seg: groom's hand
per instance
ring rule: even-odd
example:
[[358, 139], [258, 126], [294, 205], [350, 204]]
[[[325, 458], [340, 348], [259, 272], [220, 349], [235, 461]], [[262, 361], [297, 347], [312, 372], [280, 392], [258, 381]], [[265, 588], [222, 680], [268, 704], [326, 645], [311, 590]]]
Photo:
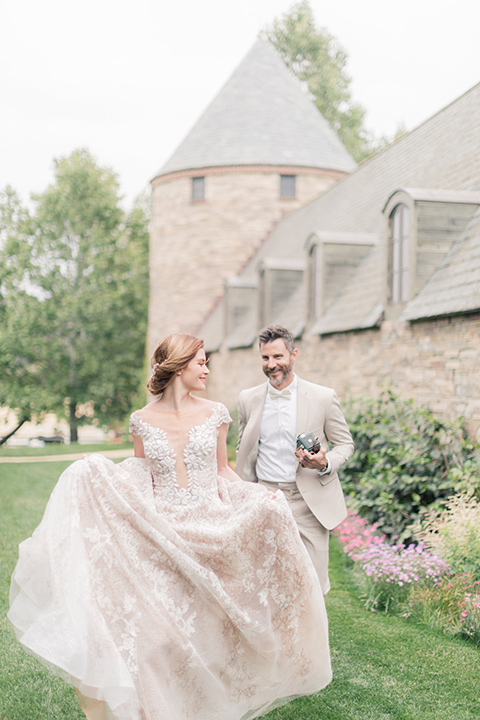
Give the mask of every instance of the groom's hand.
[[296, 455], [299, 460], [301, 466], [309, 469], [313, 469], [323, 471], [327, 468], [326, 451], [322, 448], [316, 453], [310, 453], [300, 446], [296, 451]]

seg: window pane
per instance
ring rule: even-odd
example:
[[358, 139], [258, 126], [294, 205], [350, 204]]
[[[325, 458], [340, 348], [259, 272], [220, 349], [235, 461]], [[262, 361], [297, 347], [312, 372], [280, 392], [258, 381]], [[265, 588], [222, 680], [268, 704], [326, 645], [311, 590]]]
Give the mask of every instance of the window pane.
[[399, 301], [399, 276], [397, 273], [392, 275], [391, 281], [392, 285], [391, 298], [393, 303], [398, 303]]
[[280, 197], [285, 198], [296, 198], [296, 175], [280, 175]]
[[405, 236], [409, 236], [409, 235], [410, 227], [409, 229], [410, 221], [410, 214], [409, 209], [405, 206], [401, 206], [402, 210], [402, 234]]
[[401, 215], [399, 211], [399, 207], [394, 211], [393, 218], [393, 238], [398, 240], [400, 236], [401, 232]]
[[401, 294], [400, 298], [399, 298], [401, 302], [406, 302], [408, 299], [408, 282], [409, 278], [408, 273], [408, 269], [406, 269], [402, 272], [401, 277], [402, 282], [401, 285]]
[[309, 252], [308, 267], [308, 317], [311, 322], [317, 319], [317, 245], [313, 245]]
[[201, 200], [205, 198], [205, 177], [192, 177], [192, 200]]
[[401, 256], [401, 246], [398, 237], [394, 237], [393, 242], [393, 272], [398, 273], [400, 268]]
[[409, 295], [409, 276], [410, 244], [409, 240], [410, 220], [410, 213], [408, 208], [404, 204], [397, 205], [390, 216], [389, 224], [390, 228], [390, 266], [389, 270], [390, 300], [392, 304], [408, 301]]
[[407, 235], [402, 236], [400, 245], [401, 249], [401, 259], [400, 257], [401, 269], [408, 269], [409, 261], [409, 236]]

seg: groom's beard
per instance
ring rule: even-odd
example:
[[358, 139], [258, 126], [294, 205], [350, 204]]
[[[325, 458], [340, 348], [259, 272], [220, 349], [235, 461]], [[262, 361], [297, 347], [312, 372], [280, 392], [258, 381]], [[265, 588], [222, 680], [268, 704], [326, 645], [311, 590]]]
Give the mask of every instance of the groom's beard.
[[[274, 370], [270, 369], [265, 369], [264, 373], [269, 379], [272, 386], [277, 387], [283, 383], [288, 376], [292, 373], [293, 369], [293, 365], [290, 363], [283, 365], [277, 365]], [[272, 376], [275, 370], [276, 375], [273, 378]]]

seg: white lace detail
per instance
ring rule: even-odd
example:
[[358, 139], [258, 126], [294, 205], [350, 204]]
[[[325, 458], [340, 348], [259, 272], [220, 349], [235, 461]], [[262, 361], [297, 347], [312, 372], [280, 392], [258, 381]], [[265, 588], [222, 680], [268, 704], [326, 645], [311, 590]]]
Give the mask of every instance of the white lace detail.
[[316, 692], [330, 681], [327, 623], [321, 590], [283, 494], [272, 495], [263, 487], [242, 481], [232, 482], [218, 475], [216, 463], [217, 427], [231, 420], [225, 407], [217, 403], [205, 421], [190, 429], [182, 454], [188, 474], [188, 488], [177, 487], [175, 454], [168, 445], [168, 433], [151, 426], [134, 413], [130, 428], [143, 439], [146, 458], [130, 458], [117, 465], [98, 454], [72, 464], [62, 475], [50, 499], [42, 523], [20, 549], [20, 559], [13, 579], [10, 618], [22, 643], [44, 663], [87, 694], [106, 703], [111, 720], [253, 720], [296, 695]]
[[188, 487], [178, 487], [176, 473], [176, 454], [169, 446], [167, 433], [162, 429], [151, 425], [133, 412], [130, 421], [130, 429], [132, 433], [141, 437], [146, 458], [152, 473], [156, 506], [159, 511], [171, 505], [182, 506], [190, 512], [195, 513], [194, 503], [204, 502], [213, 495], [218, 494], [216, 459], [217, 429], [221, 425], [232, 421], [226, 407], [220, 403], [216, 403], [209, 417], [202, 423], [191, 428], [188, 434], [188, 441], [184, 449], [183, 456], [187, 471]]

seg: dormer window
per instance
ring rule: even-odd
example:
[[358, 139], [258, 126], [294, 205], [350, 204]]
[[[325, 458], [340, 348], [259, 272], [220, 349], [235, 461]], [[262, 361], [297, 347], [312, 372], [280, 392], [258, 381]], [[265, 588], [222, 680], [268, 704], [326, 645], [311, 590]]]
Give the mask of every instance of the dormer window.
[[350, 279], [378, 241], [377, 236], [369, 233], [360, 233], [333, 231], [329, 232], [324, 231], [311, 234], [306, 243], [307, 275], [306, 301], [307, 305], [307, 320], [310, 327], [316, 328], [334, 301], [348, 284]]
[[287, 307], [299, 300], [292, 300], [300, 291], [303, 297], [299, 302], [300, 307], [304, 307], [304, 283], [305, 263], [292, 258], [285, 260], [273, 258], [264, 258], [258, 268], [258, 285], [259, 291], [258, 296], [259, 324], [260, 328], [274, 322], [281, 322], [281, 318]]
[[280, 177], [280, 198], [296, 198], [296, 175], [285, 175], [281, 174]]
[[205, 199], [205, 176], [192, 177], [191, 196], [192, 201], [197, 201]]
[[398, 304], [407, 302], [409, 298], [410, 269], [409, 265], [410, 249], [410, 210], [405, 204], [401, 203], [394, 208], [389, 217], [389, 298], [390, 304]]
[[233, 278], [228, 278], [225, 283], [224, 326], [225, 335], [228, 337], [234, 335], [234, 340], [239, 341], [239, 331], [244, 332], [246, 323], [251, 327], [256, 328], [257, 296], [257, 280], [245, 279], [238, 277]]

